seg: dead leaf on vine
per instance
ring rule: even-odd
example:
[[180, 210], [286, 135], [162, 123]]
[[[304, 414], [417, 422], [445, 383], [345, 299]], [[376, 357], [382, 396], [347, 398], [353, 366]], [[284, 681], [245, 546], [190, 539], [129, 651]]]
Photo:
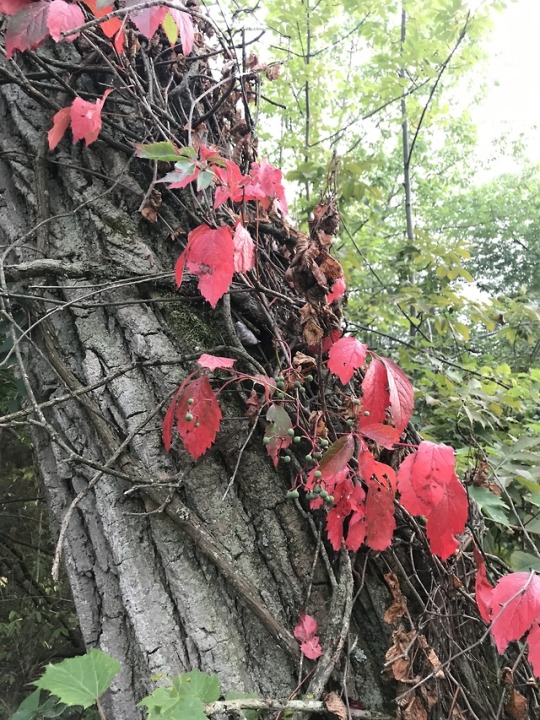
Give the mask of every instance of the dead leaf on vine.
[[341, 264], [325, 251], [323, 251], [319, 256], [320, 261], [319, 266], [320, 270], [324, 273], [327, 283], [331, 284], [343, 276], [343, 270]]
[[324, 705], [327, 711], [340, 720], [346, 720], [347, 716], [347, 710], [345, 705], [342, 700], [336, 692], [332, 692], [325, 696]]
[[261, 402], [259, 397], [256, 391], [252, 390], [250, 395], [246, 402], [247, 408], [245, 415], [252, 422], [254, 422], [258, 415], [260, 411], [261, 407]]
[[316, 367], [316, 360], [311, 356], [303, 353], [297, 350], [293, 358], [293, 365], [303, 374], [308, 374], [313, 371]]
[[385, 622], [391, 625], [395, 625], [398, 618], [400, 618], [404, 616], [407, 610], [407, 602], [401, 591], [398, 578], [394, 573], [386, 573], [384, 578], [389, 588], [393, 598], [393, 601], [389, 608], [385, 611], [384, 618]]
[[445, 677], [444, 671], [441, 668], [441, 663], [437, 655], [433, 649], [428, 643], [424, 635], [418, 635], [418, 641], [420, 646], [423, 650], [430, 665], [436, 679], [441, 679]]
[[409, 699], [406, 705], [401, 707], [400, 720], [427, 720], [427, 712], [421, 699], [415, 696]]
[[157, 223], [157, 212], [162, 203], [162, 198], [161, 194], [157, 189], [153, 188], [148, 196], [145, 200], [144, 204], [140, 210], [142, 216], [148, 221], [152, 223]]
[[412, 676], [412, 661], [410, 657], [410, 652], [416, 637], [415, 629], [407, 633], [401, 630], [395, 630], [392, 635], [392, 644], [386, 654], [386, 659], [388, 666], [388, 670], [396, 681], [414, 685], [420, 678]]
[[508, 701], [505, 705], [506, 712], [515, 720], [527, 720], [528, 716], [528, 703], [526, 698], [514, 688]]
[[323, 418], [323, 413], [316, 411], [311, 411], [309, 418], [309, 424], [313, 429], [315, 436], [321, 438], [326, 438], [327, 434], [327, 430], [326, 425]]
[[303, 331], [304, 339], [307, 345], [317, 345], [322, 339], [324, 333], [317, 320], [314, 309], [311, 305], [307, 304], [300, 309], [301, 323], [303, 326]]
[[425, 684], [420, 687], [420, 693], [429, 712], [435, 706], [439, 700], [439, 694], [435, 685], [429, 686]]

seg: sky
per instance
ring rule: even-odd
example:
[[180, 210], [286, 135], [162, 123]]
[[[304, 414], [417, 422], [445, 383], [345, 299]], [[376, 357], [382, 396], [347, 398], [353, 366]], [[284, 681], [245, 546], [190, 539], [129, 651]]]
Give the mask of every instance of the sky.
[[[479, 155], [482, 160], [488, 160], [493, 153], [494, 145], [501, 134], [508, 133], [512, 139], [525, 133], [528, 158], [535, 163], [540, 161], [540, 0], [515, 0], [502, 12], [495, 16], [495, 28], [488, 46], [489, 58], [486, 63], [485, 68], [488, 90], [485, 100], [473, 109], [472, 116], [479, 129]], [[500, 158], [489, 173], [494, 175], [516, 168], [509, 159]]]

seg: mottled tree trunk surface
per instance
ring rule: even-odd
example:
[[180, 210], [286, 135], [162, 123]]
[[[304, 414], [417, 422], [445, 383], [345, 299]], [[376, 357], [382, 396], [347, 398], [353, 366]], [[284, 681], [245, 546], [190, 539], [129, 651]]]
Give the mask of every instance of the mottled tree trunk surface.
[[[130, 720], [136, 716], [135, 703], [152, 689], [151, 675], [172, 675], [195, 668], [218, 674], [224, 689], [253, 690], [276, 697], [286, 697], [298, 684], [298, 659], [291, 639], [279, 643], [234, 586], [234, 573], [244, 580], [262, 608], [290, 633], [307, 598], [317, 535], [301, 510], [285, 498], [287, 479], [274, 471], [258, 437], [244, 452], [236, 478], [224, 498], [240, 448], [250, 428], [244, 419], [226, 419], [216, 448], [195, 464], [180, 446], [167, 456], [160, 439], [164, 400], [187, 372], [177, 358], [231, 343], [218, 309], [213, 318], [201, 300], [187, 300], [173, 294], [172, 268], [180, 247], [163, 227], [155, 229], [136, 212], [147, 188], [124, 170], [129, 157], [99, 142], [88, 151], [64, 142], [57, 153], [37, 158], [52, 114], [14, 85], [0, 87], [0, 237], [5, 254], [4, 274], [21, 296], [17, 301], [23, 338], [18, 345], [36, 403], [50, 401], [118, 374], [92, 392], [54, 404], [33, 416], [32, 436], [55, 527], [59, 528], [70, 503], [98, 472], [87, 464], [105, 465], [127, 439], [126, 452], [113, 467], [131, 479], [104, 474], [80, 501], [70, 521], [64, 542], [64, 559], [86, 645], [100, 648], [120, 660], [123, 668], [110, 696], [111, 719]], [[377, 617], [384, 605], [376, 595], [361, 624], [372, 633], [371, 638], [360, 635], [354, 656], [360, 659], [357, 684], [366, 705], [382, 705], [378, 675], [389, 635]], [[177, 494], [213, 539], [231, 574], [228, 578], [188, 534], [164, 512], [152, 512], [172, 491], [164, 487], [144, 503], [134, 485], [161, 481], [180, 483]], [[319, 559], [314, 572], [310, 611], [324, 618], [330, 606], [332, 590], [324, 564]], [[57, 261], [50, 273], [35, 266], [44, 257]], [[245, 410], [231, 400], [227, 415], [239, 417]], [[45, 223], [36, 231], [43, 203], [49, 206]], [[42, 191], [36, 179], [40, 172], [46, 179]], [[111, 189], [109, 178], [119, 176], [119, 183]]]
[[[105, 702], [109, 720], [131, 720], [141, 715], [135, 704], [154, 688], [154, 681], [196, 668], [218, 675], [224, 690], [253, 691], [276, 698], [289, 697], [312, 664], [305, 660], [300, 674], [300, 653], [291, 632], [303, 607], [318, 619], [323, 648], [328, 651], [300, 692], [334, 689], [368, 709], [396, 716], [396, 697], [427, 676], [426, 682], [398, 703], [403, 720], [426, 718], [500, 718], [499, 663], [488, 642], [480, 642], [485, 630], [469, 594], [471, 562], [461, 555], [444, 566], [429, 554], [421, 525], [401, 514], [393, 550], [377, 555], [365, 551], [328, 557], [318, 541], [320, 518], [285, 498], [292, 476], [274, 471], [257, 430], [242, 452], [251, 429], [240, 394], [229, 391], [220, 397], [225, 416], [216, 445], [195, 463], [179, 443], [167, 455], [162, 444], [161, 427], [168, 400], [202, 351], [237, 356], [238, 367], [253, 372], [235, 334], [226, 302], [212, 312], [189, 281], [175, 294], [172, 270], [188, 231], [207, 219], [194, 202], [182, 204], [169, 192], [156, 225], [146, 221], [138, 211], [152, 181], [151, 164], [133, 157], [134, 138], [147, 138], [140, 106], [111, 95], [111, 122], [89, 150], [64, 139], [53, 153], [48, 151], [45, 135], [55, 109], [70, 104], [54, 73], [57, 92], [50, 92], [33, 65], [18, 57], [14, 63], [0, 59], [0, 285], [3, 319], [12, 322], [14, 344], [12, 359], [27, 388], [27, 408], [11, 421], [29, 423], [54, 527], [63, 537], [63, 557], [86, 646], [100, 648], [120, 660], [123, 668]], [[382, 617], [393, 600], [383, 575], [394, 571], [409, 604], [396, 635]], [[60, 73], [83, 62], [74, 50], [45, 46], [37, 52]], [[402, 644], [403, 664], [392, 666], [393, 681], [384, 672], [386, 649]], [[302, 302], [281, 297], [290, 319]], [[208, 121], [218, 145], [222, 128], [216, 118]], [[449, 665], [437, 673], [437, 658]]]

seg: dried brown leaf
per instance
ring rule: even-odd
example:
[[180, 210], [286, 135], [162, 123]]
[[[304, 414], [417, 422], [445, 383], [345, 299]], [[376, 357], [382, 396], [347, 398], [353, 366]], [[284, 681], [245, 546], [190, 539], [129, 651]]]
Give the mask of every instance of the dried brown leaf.
[[324, 705], [328, 712], [335, 716], [340, 720], [346, 720], [347, 716], [347, 710], [345, 705], [341, 699], [336, 692], [332, 692], [325, 696]]
[[512, 692], [508, 701], [505, 705], [506, 712], [515, 720], [527, 720], [528, 716], [528, 703], [526, 697], [514, 689]]
[[[384, 619], [387, 624], [395, 625], [397, 620], [405, 615], [407, 610], [407, 602], [401, 591], [398, 578], [394, 573], [386, 573], [384, 577], [392, 595], [393, 601], [389, 608], [386, 611], [384, 615]], [[353, 405], [352, 407], [355, 409], [358, 407]]]

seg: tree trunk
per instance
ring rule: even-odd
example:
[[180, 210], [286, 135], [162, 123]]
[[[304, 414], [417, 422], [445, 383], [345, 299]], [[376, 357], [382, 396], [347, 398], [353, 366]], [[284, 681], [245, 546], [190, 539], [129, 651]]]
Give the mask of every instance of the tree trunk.
[[[86, 54], [48, 46], [38, 52], [57, 93], [37, 81], [35, 54], [0, 65], [0, 235], [3, 251], [1, 273], [4, 318], [13, 323], [14, 359], [27, 388], [29, 406], [10, 421], [29, 422], [54, 527], [61, 536], [63, 556], [86, 646], [100, 648], [121, 661], [122, 669], [104, 703], [108, 720], [130, 720], [143, 715], [134, 705], [153, 689], [155, 677], [171, 676], [195, 668], [218, 674], [223, 690], [253, 691], [276, 698], [288, 697], [298, 685], [300, 653], [291, 632], [303, 607], [318, 620], [326, 653], [299, 692], [337, 688], [366, 708], [395, 717], [395, 679], [382, 674], [393, 628], [382, 619], [393, 598], [382, 575], [393, 570], [410, 602], [412, 629], [421, 628], [443, 662], [484, 632], [471, 602], [452, 583], [470, 569], [464, 558], [447, 569], [428, 555], [420, 527], [404, 516], [396, 549], [375, 557], [366, 551], [329, 557], [318, 538], [320, 518], [284, 496], [292, 484], [289, 472], [274, 472], [257, 430], [242, 451], [251, 430], [239, 392], [225, 396], [223, 429], [214, 447], [195, 463], [179, 443], [168, 455], [162, 447], [161, 428], [168, 399], [203, 351], [236, 356], [239, 367], [254, 372], [246, 351], [239, 347], [227, 300], [212, 312], [190, 283], [175, 294], [172, 269], [183, 245], [177, 239], [208, 217], [186, 191], [181, 202], [168, 193], [157, 224], [150, 224], [138, 211], [150, 185], [150, 163], [132, 158], [133, 135], [144, 141], [149, 120], [142, 106], [118, 98], [109, 126], [89, 149], [63, 141], [51, 154], [43, 141], [54, 111], [41, 93], [63, 106], [71, 102], [56, 79], [59, 73], [72, 82], [65, 60], [78, 69]], [[454, 661], [451, 675], [442, 674], [426, 683], [434, 697], [414, 700], [429, 709], [431, 717], [446, 717], [450, 707], [471, 709], [471, 717], [495, 717], [500, 693], [493, 664], [478, 668], [468, 656]], [[253, 293], [268, 324], [260, 329], [267, 341], [257, 361], [267, 366], [276, 340], [272, 322], [291, 334], [299, 327], [296, 298], [277, 297], [286, 284], [275, 287], [271, 314], [263, 293]], [[448, 635], [444, 619], [429, 619], [434, 612], [468, 617], [460, 644]], [[272, 249], [270, 236], [264, 256], [283, 269], [292, 253], [281, 247]], [[228, 119], [218, 114], [208, 121], [209, 141], [219, 143]], [[238, 311], [246, 302], [232, 293]], [[287, 232], [278, 226], [273, 233], [286, 239]], [[353, 616], [349, 627], [349, 609], [354, 598]]]

